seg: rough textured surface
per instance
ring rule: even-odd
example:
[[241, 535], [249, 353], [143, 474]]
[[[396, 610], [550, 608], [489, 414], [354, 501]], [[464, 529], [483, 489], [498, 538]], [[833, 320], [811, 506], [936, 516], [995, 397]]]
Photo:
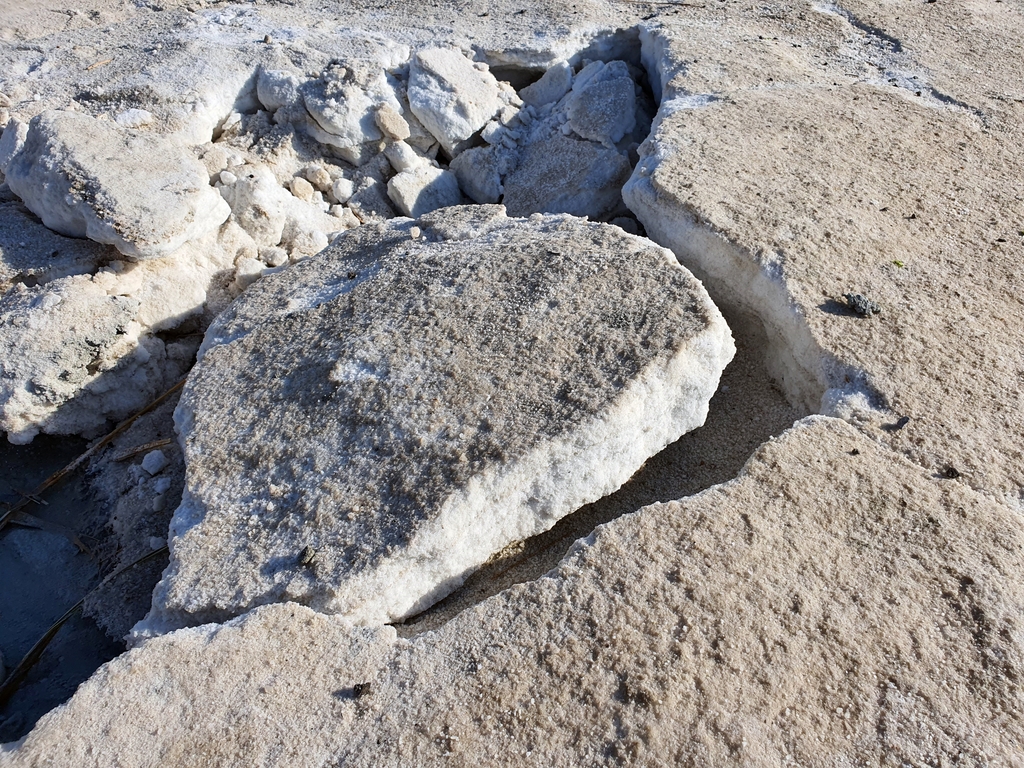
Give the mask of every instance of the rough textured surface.
[[17, 283], [33, 285], [76, 274], [89, 274], [119, 257], [118, 253], [112, 248], [89, 241], [64, 237], [47, 228], [18, 202], [0, 202], [0, 296]]
[[[363, 635], [319, 616], [308, 633], [280, 607], [255, 615], [245, 630], [208, 628], [159, 639], [117, 663], [148, 671], [148, 685], [109, 667], [4, 762], [215, 764], [638, 764], [779, 765], [787, 752], [802, 764], [1014, 765], [1021, 756], [1020, 640], [1021, 358], [1020, 331], [1024, 206], [1020, 175], [1024, 106], [1021, 2], [890, 2], [877, 0], [640, 4], [590, 0], [479, 5], [403, 1], [199, 6], [195, 0], [143, 5], [81, 0], [72, 14], [57, 0], [9, 0], [0, 17], [0, 108], [21, 119], [77, 101], [82, 110], [114, 119], [131, 108], [149, 111], [157, 124], [205, 143], [238, 98], [242, 114], [258, 107], [244, 86], [258, 63], [311, 75], [360, 44], [340, 31], [357, 26], [420, 46], [452, 45], [492, 65], [540, 74], [561, 60], [643, 61], [662, 114], [625, 198], [651, 236], [675, 249], [724, 309], [742, 309], [764, 327], [763, 351], [780, 386], [802, 409], [824, 409], [848, 421], [794, 431], [769, 447], [741, 481], [604, 527], [579, 580], [545, 579], [509, 590], [407, 646], [375, 633], [371, 652], [348, 651]], [[504, 168], [495, 150], [478, 193], [500, 195]], [[842, 299], [860, 293], [882, 310], [859, 318]], [[701, 578], [676, 582], [651, 563], [668, 560]], [[385, 180], [360, 181], [386, 212]], [[740, 423], [751, 404], [729, 399]], [[610, 33], [642, 22], [651, 32], [633, 33]]]
[[737, 480], [682, 502], [654, 506], [599, 529], [546, 578], [510, 589], [411, 642], [396, 640], [391, 629], [356, 629], [298, 606], [268, 606], [228, 625], [186, 630], [151, 641], [114, 662], [81, 687], [68, 706], [44, 718], [7, 765], [195, 764], [350, 765], [530, 764], [545, 765], [657, 764], [1009, 764], [1024, 750], [1020, 687], [1024, 650], [1019, 625], [1024, 599], [1019, 579], [1024, 539], [1017, 514], [957, 483], [935, 477], [866, 439], [841, 421], [816, 417], [762, 448]]
[[708, 402], [734, 349], [729, 330], [700, 287], [667, 252], [615, 228], [566, 217], [507, 219], [500, 207], [448, 208], [418, 222], [425, 235], [410, 239], [411, 222], [355, 230], [324, 253], [251, 290], [212, 325], [175, 416], [187, 462], [187, 493], [171, 524], [171, 566], [155, 592], [153, 615], [137, 629], [142, 634], [229, 617], [259, 604], [290, 599], [367, 623], [407, 617], [447, 594], [473, 569], [502, 547], [551, 527], [561, 517], [619, 487], [648, 457], [705, 420]]
[[[159, 338], [158, 333], [172, 327], [183, 331], [190, 322], [202, 326], [228, 302], [223, 277], [240, 253], [255, 252], [251, 239], [231, 221], [217, 231], [186, 245], [167, 258], [128, 263], [113, 259], [91, 265], [95, 272], [53, 278], [53, 259], [59, 266], [62, 257], [36, 251], [22, 261], [19, 274], [34, 274], [34, 279], [15, 282], [0, 298], [0, 425], [11, 442], [25, 443], [40, 432], [94, 436], [140, 409], [186, 374], [196, 347], [177, 338]], [[87, 250], [82, 241], [62, 248], [69, 256]], [[52, 235], [38, 241], [75, 243]]]
[[[1020, 438], [1024, 415], [1024, 339], [1014, 318], [1021, 314], [1024, 274], [1024, 180], [1011, 170], [1020, 166], [1024, 60], [1013, 54], [1024, 18], [1019, 2], [976, 7], [924, 3], [899, 13], [884, 4], [858, 2], [845, 7], [784, 13], [784, 24], [758, 13], [731, 15], [708, 27], [646, 39], [645, 57], [664, 83], [660, 122], [625, 196], [653, 238], [672, 248], [722, 302], [761, 307], [781, 355], [794, 361], [781, 375], [792, 397], [853, 420], [871, 435], [938, 474], [953, 466], [967, 483], [1022, 508], [1024, 461]], [[847, 292], [863, 294], [883, 309], [868, 320], [844, 307]], [[711, 66], [706, 50], [743, 44], [750, 56]]]
[[548, 212], [600, 217], [612, 214], [620, 203], [620, 191], [623, 183], [629, 178], [630, 168], [628, 160], [613, 150], [606, 149], [594, 143], [556, 135], [548, 139], [529, 144], [520, 156], [518, 168], [505, 180], [503, 200], [511, 215], [520, 215], [536, 210]]
[[425, 164], [421, 164], [400, 172], [388, 182], [388, 196], [405, 216], [418, 217], [440, 208], [459, 205], [463, 200], [456, 177], [451, 172]]
[[[48, 227], [62, 234], [114, 245], [120, 252], [135, 260], [165, 256], [189, 241], [215, 230], [228, 218], [230, 210], [209, 185], [203, 166], [191, 155], [167, 139], [118, 127], [74, 112], [46, 112], [31, 120], [24, 142], [3, 166], [7, 184]], [[14, 123], [5, 129], [5, 134], [17, 128]]]

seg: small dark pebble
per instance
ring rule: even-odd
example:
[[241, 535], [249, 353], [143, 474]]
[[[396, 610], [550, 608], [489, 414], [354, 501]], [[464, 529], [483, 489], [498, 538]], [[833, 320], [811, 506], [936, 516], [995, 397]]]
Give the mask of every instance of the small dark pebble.
[[860, 454], [860, 453], [859, 449], [855, 448], [851, 450], [850, 449], [849, 454], [852, 456], [856, 456]]
[[263, 40], [264, 44], [271, 44], [273, 41], [272, 37], [268, 34], [266, 34]]
[[352, 688], [353, 697], [357, 699], [369, 694], [371, 689], [371, 682], [366, 682], [364, 683], [356, 683]]
[[869, 317], [874, 314], [878, 314], [881, 311], [879, 305], [860, 294], [846, 293], [844, 297], [848, 307], [857, 315], [863, 317]]
[[904, 428], [910, 421], [910, 417], [906, 416], [903, 416], [895, 422], [882, 425], [882, 429], [887, 432], [896, 432]]
[[315, 556], [315, 551], [312, 547], [308, 545], [304, 547], [299, 556], [299, 565], [306, 566], [312, 562]]
[[943, 472], [943, 476], [948, 479], [955, 479], [960, 477], [961, 473], [952, 465], [948, 465]]

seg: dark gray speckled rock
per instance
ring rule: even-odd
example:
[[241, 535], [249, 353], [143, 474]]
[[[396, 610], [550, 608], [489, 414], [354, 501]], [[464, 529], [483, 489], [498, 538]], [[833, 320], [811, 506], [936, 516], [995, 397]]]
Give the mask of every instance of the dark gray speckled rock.
[[547, 529], [562, 516], [616, 489], [659, 449], [702, 423], [721, 372], [735, 351], [729, 329], [701, 286], [665, 249], [613, 227], [563, 215], [508, 219], [500, 205], [443, 209], [414, 222], [407, 219], [352, 230], [320, 254], [252, 288], [213, 324], [175, 415], [187, 462], [186, 495], [171, 524], [171, 563], [154, 595], [154, 610], [136, 629], [138, 636], [237, 615], [259, 604], [291, 600], [367, 624], [413, 615], [449, 592], [496, 550]]

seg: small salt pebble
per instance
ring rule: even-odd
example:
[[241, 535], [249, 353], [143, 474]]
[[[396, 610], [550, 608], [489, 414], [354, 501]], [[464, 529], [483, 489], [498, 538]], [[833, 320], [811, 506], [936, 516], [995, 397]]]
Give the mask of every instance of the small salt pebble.
[[360, 226], [362, 224], [350, 208], [340, 205], [336, 205], [331, 208], [331, 214], [340, 220], [342, 226], [346, 229], [352, 229]]
[[332, 190], [335, 197], [339, 204], [343, 204], [351, 198], [355, 191], [354, 184], [350, 179], [344, 178], [340, 178], [334, 182]]
[[277, 247], [268, 247], [259, 250], [259, 256], [263, 263], [270, 267], [278, 267], [288, 263], [288, 254], [284, 249]]
[[141, 463], [142, 468], [151, 475], [155, 475], [162, 471], [170, 462], [161, 450], [155, 450], [146, 454]]
[[211, 177], [215, 177], [218, 173], [226, 168], [228, 164], [228, 159], [226, 151], [222, 147], [214, 145], [202, 155], [202, 161]]
[[318, 166], [311, 166], [305, 169], [305, 177], [314, 187], [320, 191], [325, 192], [331, 189], [332, 185], [331, 175], [322, 167]]
[[52, 293], [45, 293], [36, 299], [33, 303], [34, 307], [44, 310], [47, 310], [57, 306], [62, 300], [58, 294]]
[[234, 185], [237, 181], [237, 176], [233, 173], [229, 171], [225, 170], [220, 172], [219, 177], [220, 182], [225, 185]]
[[158, 494], [166, 493], [170, 489], [171, 483], [170, 478], [162, 477], [155, 480], [153, 485], [154, 491]]
[[413, 239], [417, 239], [422, 235], [421, 229], [417, 226], [412, 226], [409, 231], [410, 237]]
[[153, 512], [159, 512], [163, 511], [166, 507], [166, 494], [160, 494], [153, 499], [152, 503], [151, 508]]
[[114, 122], [122, 127], [129, 128], [137, 128], [153, 123], [154, 117], [150, 111], [134, 108], [119, 113], [115, 118]]
[[492, 120], [485, 125], [481, 132], [481, 137], [484, 141], [493, 144], [498, 142], [502, 128], [501, 124], [499, 122]]
[[385, 149], [384, 153], [394, 170], [399, 173], [423, 165], [426, 161], [416, 153], [414, 149], [404, 142], [396, 142], [391, 144]]
[[309, 202], [313, 200], [314, 189], [310, 182], [301, 177], [296, 177], [291, 180], [291, 193], [297, 198]]

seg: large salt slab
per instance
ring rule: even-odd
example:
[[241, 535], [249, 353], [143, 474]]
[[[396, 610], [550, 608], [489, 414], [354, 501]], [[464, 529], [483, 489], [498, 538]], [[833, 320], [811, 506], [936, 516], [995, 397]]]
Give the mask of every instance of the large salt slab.
[[546, 530], [564, 515], [618, 488], [652, 455], [703, 422], [721, 372], [735, 351], [728, 327], [698, 281], [665, 249], [613, 227], [565, 216], [507, 219], [501, 206], [449, 207], [419, 219], [366, 226], [340, 236], [328, 250], [252, 287], [212, 324], [175, 415], [187, 465], [186, 492], [170, 529], [171, 563], [154, 594], [154, 611], [137, 629], [138, 636], [237, 615], [259, 604], [291, 600], [367, 624], [411, 616], [454, 589], [467, 574], [504, 546]]
[[[216, 230], [231, 214], [228, 206], [210, 185], [205, 167], [189, 151], [172, 140], [152, 133], [120, 128], [116, 124], [73, 112], [50, 111], [32, 118], [24, 139], [11, 153], [4, 169], [9, 186], [49, 228], [62, 234], [110, 244], [130, 258], [143, 259], [165, 256], [189, 241]], [[4, 132], [18, 130], [13, 123]]]

